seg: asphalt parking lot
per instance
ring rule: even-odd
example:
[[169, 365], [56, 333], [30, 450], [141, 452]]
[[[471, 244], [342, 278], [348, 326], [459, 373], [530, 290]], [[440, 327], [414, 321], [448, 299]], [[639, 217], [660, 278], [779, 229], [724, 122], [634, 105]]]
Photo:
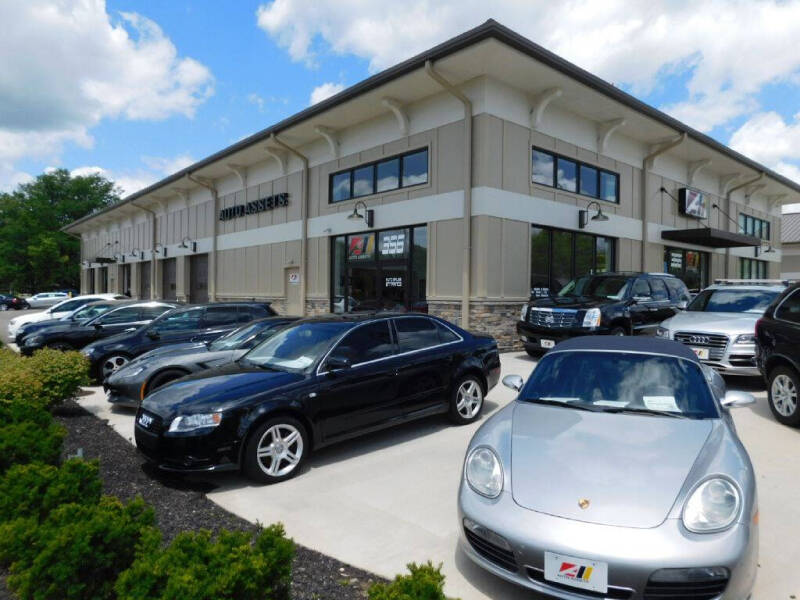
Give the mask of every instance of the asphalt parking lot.
[[[207, 495], [224, 508], [254, 522], [283, 522], [289, 534], [299, 543], [388, 578], [404, 570], [406, 562], [429, 560], [443, 563], [448, 594], [466, 600], [486, 598], [530, 599], [537, 596], [504, 582], [474, 566], [457, 549], [456, 493], [461, 475], [464, 448], [479, 423], [464, 427], [451, 427], [445, 418], [431, 418], [316, 452], [296, 479], [274, 486], [258, 487], [230, 473], [207, 478], [219, 486]], [[772, 418], [760, 380], [729, 380], [730, 387], [755, 393], [757, 404], [734, 411], [738, 431], [753, 460], [759, 483], [760, 523], [760, 567], [754, 595], [757, 600], [800, 598], [800, 574], [795, 565], [800, 552], [800, 484], [797, 479], [800, 462], [800, 431], [782, 426]], [[80, 400], [86, 408], [106, 420], [126, 439], [132, 439], [133, 412], [122, 409], [112, 410], [98, 387]], [[526, 377], [536, 363], [523, 353], [502, 354], [503, 374], [516, 373]], [[512, 400], [515, 394], [500, 385], [488, 394], [484, 418]], [[0, 333], [5, 340], [7, 320], [18, 312], [0, 313]]]

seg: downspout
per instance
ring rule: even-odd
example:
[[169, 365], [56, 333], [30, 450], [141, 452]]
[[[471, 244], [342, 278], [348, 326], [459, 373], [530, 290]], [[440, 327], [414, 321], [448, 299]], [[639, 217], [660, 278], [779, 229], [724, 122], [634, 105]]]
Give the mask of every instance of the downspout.
[[156, 215], [154, 211], [137, 204], [135, 202], [131, 202], [132, 205], [150, 214], [151, 216], [151, 261], [150, 284], [150, 299], [155, 299], [156, 285], [156, 276], [157, 264], [155, 254], [155, 248], [157, 236], [156, 233]]
[[640, 261], [641, 259], [641, 272], [647, 272], [646, 263], [646, 256], [648, 236], [648, 216], [647, 212], [648, 200], [647, 196], [648, 182], [648, 176], [650, 165], [655, 158], [664, 153], [681, 144], [687, 137], [687, 133], [683, 132], [676, 138], [660, 146], [644, 158], [642, 164], [641, 191], [641, 205], [642, 235]]
[[472, 104], [469, 98], [434, 70], [432, 62], [428, 60], [425, 64], [425, 72], [438, 84], [462, 103], [464, 107], [465, 135], [464, 152], [464, 190], [463, 213], [463, 237], [464, 241], [462, 262], [463, 266], [462, 276], [461, 321], [461, 327], [467, 329], [469, 325], [469, 304], [471, 289], [471, 232], [472, 198]]
[[274, 144], [282, 148], [300, 159], [303, 165], [303, 174], [301, 192], [301, 240], [300, 273], [300, 292], [301, 312], [300, 316], [305, 316], [306, 312], [306, 293], [307, 287], [306, 283], [307, 267], [307, 226], [308, 204], [309, 174], [309, 161], [307, 157], [296, 149], [278, 139], [273, 132], [270, 136], [269, 141]]
[[202, 180], [197, 179], [188, 172], [187, 178], [191, 181], [209, 190], [212, 196], [213, 210], [212, 244], [211, 248], [209, 266], [211, 272], [209, 275], [209, 300], [214, 303], [217, 299], [217, 248], [218, 226], [219, 215], [218, 194], [216, 187]]
[[[765, 173], [761, 172], [759, 175], [752, 179], [737, 185], [728, 190], [727, 190], [725, 198], [726, 202], [726, 213], [730, 216], [731, 210], [731, 197], [733, 192], [751, 185], [761, 180], [765, 177]], [[726, 248], [725, 255], [725, 261], [724, 270], [725, 278], [729, 277], [730, 248]], [[728, 230], [730, 229], [730, 225], [728, 225]]]

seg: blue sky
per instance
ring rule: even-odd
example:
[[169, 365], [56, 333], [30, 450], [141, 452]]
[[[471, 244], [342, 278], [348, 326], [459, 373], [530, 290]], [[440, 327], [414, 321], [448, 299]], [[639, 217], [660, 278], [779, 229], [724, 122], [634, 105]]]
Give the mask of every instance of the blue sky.
[[100, 169], [129, 193], [308, 106], [315, 91], [318, 99], [493, 17], [570, 60], [792, 178], [800, 181], [800, 61], [793, 24], [800, 22], [800, 2], [717, 1], [700, 3], [660, 0], [652, 2], [495, 2], [489, 7], [479, 0], [409, 0], [402, 4], [380, 0], [292, 0], [219, 2], [215, 1], [97, 0], [10, 0], [0, 6], [0, 21], [11, 23], [11, 35], [0, 39], [0, 55], [11, 69], [0, 77], [0, 190], [7, 190], [50, 167], [65, 167], [79, 173]]

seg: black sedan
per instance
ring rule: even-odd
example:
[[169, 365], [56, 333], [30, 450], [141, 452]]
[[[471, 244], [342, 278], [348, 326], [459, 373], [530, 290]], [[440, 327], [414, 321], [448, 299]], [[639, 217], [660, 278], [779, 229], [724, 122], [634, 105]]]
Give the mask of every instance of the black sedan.
[[25, 299], [15, 295], [0, 295], [0, 311], [15, 310], [20, 310], [29, 308], [30, 306]]
[[137, 406], [148, 394], [170, 382], [190, 374], [229, 363], [242, 357], [245, 353], [270, 337], [281, 328], [298, 318], [283, 316], [259, 320], [243, 326], [211, 342], [178, 344], [162, 347], [144, 354], [130, 362], [109, 376], [104, 383], [108, 401], [120, 405]]
[[430, 415], [445, 413], [458, 425], [479, 419], [486, 393], [497, 384], [501, 363], [494, 338], [470, 333], [438, 318], [410, 312], [402, 315], [332, 315], [301, 320], [286, 327], [234, 363], [197, 373], [173, 382], [147, 396], [138, 410], [135, 425], [136, 444], [144, 456], [162, 469], [185, 472], [239, 469], [257, 482], [274, 483], [293, 477], [312, 450], [368, 432]]
[[125, 304], [129, 304], [134, 301], [128, 300], [97, 300], [89, 303], [74, 311], [71, 316], [28, 323], [19, 328], [14, 341], [21, 348], [24, 344], [27, 337], [53, 327], [61, 327], [66, 325], [70, 327], [77, 327], [95, 318], [108, 311], [119, 307]]
[[149, 323], [165, 312], [174, 308], [177, 304], [157, 301], [126, 303], [85, 322], [76, 324], [66, 320], [62, 325], [55, 325], [26, 336], [20, 350], [22, 354], [28, 356], [37, 350], [46, 347], [62, 350], [80, 349], [92, 342], [106, 338], [125, 331], [131, 331]]

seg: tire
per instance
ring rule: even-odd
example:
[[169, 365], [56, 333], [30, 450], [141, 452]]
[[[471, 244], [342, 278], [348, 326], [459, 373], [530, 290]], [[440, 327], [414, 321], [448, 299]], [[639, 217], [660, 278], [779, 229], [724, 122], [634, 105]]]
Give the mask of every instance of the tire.
[[47, 345], [47, 347], [55, 350], [66, 351], [75, 349], [68, 343], [64, 342], [58, 342], [58, 341]]
[[796, 427], [800, 426], [800, 379], [796, 371], [788, 367], [780, 366], [770, 371], [768, 386], [768, 399], [770, 408], [776, 420], [785, 425]]
[[127, 355], [122, 353], [114, 353], [103, 358], [98, 365], [98, 378], [101, 382], [103, 381], [114, 372], [129, 362], [131, 358]]
[[542, 354], [541, 350], [527, 346], [525, 346], [525, 352], [531, 357], [537, 359], [541, 358]]
[[254, 481], [265, 484], [274, 484], [295, 477], [310, 452], [310, 445], [307, 431], [301, 422], [291, 416], [278, 416], [269, 419], [257, 426], [248, 437], [242, 462], [242, 468], [245, 475]]
[[617, 327], [613, 327], [609, 332], [608, 335], [613, 336], [623, 336], [627, 335], [626, 329], [620, 326], [615, 326]]
[[145, 395], [146, 396], [158, 389], [169, 383], [188, 374], [184, 371], [172, 369], [174, 370], [165, 370], [155, 375], [150, 381], [146, 387], [147, 391]]
[[482, 383], [478, 377], [474, 375], [466, 375], [458, 380], [451, 392], [449, 416], [451, 420], [456, 424], [461, 425], [473, 422], [479, 418], [483, 407], [485, 394]]
[[9, 309], [8, 305], [4, 304], [0, 304], [0, 311], [5, 311], [9, 310]]

